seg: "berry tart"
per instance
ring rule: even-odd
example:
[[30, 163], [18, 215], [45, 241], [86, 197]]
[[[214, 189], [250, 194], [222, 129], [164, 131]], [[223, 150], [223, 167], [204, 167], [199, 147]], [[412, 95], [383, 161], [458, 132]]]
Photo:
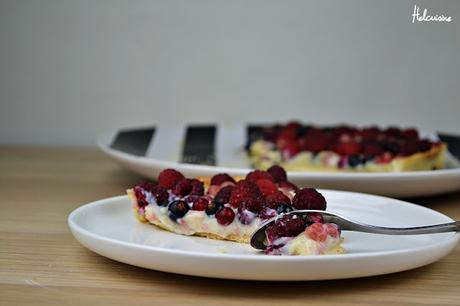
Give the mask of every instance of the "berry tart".
[[252, 139], [248, 146], [249, 159], [254, 167], [260, 169], [266, 169], [275, 164], [280, 165], [290, 171], [347, 171], [370, 172], [395, 172], [440, 169], [444, 167], [444, 159], [447, 148], [445, 143], [421, 137], [416, 129], [411, 128], [405, 129], [394, 127], [383, 129], [376, 127], [360, 128], [349, 126], [319, 127], [292, 122], [285, 125], [276, 125], [265, 128], [259, 138]]
[[[185, 178], [183, 174], [173, 169], [165, 169], [160, 173], [157, 183], [143, 181], [127, 191], [138, 220], [151, 223], [165, 230], [184, 235], [194, 235], [217, 239], [248, 243], [253, 232], [266, 220], [275, 217], [281, 217], [267, 231], [270, 244], [268, 254], [303, 254], [341, 253], [339, 228], [334, 233], [318, 216], [302, 219], [282, 217], [284, 213], [297, 209], [305, 209], [326, 210], [326, 201], [320, 193], [311, 187], [301, 189], [289, 182], [284, 169], [275, 165], [266, 171], [255, 170], [240, 178], [236, 179], [224, 173], [218, 174], [210, 178]], [[320, 231], [319, 226], [324, 226], [326, 236]], [[304, 242], [308, 245], [301, 246]]]

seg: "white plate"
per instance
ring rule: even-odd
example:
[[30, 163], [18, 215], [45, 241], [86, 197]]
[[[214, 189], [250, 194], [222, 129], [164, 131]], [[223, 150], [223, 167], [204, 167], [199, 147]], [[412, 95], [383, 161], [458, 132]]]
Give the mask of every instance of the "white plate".
[[[135, 218], [129, 201], [126, 195], [97, 201], [78, 208], [69, 215], [68, 222], [74, 237], [92, 251], [112, 259], [137, 266], [162, 271], [189, 275], [233, 279], [260, 280], [313, 280], [361, 277], [396, 272], [419, 267], [437, 261], [454, 249], [460, 238], [459, 233], [450, 233], [410, 236], [391, 236], [349, 232], [343, 232], [344, 244], [347, 253], [342, 255], [304, 256], [269, 256], [258, 253], [248, 245], [225, 241], [179, 235], [161, 230], [152, 225], [138, 222]], [[355, 220], [377, 225], [400, 227], [452, 222], [450, 218], [430, 209], [401, 201], [383, 197], [348, 192], [321, 190], [328, 201], [328, 211], [339, 213]]]
[[[127, 129], [120, 129], [101, 136], [98, 140], [98, 145], [103, 151], [126, 167], [138, 173], [151, 178], [156, 178], [161, 170], [171, 167], [183, 172], [187, 176], [192, 177], [202, 175], [211, 175], [221, 172], [226, 172], [232, 175], [244, 175], [250, 170], [243, 147], [246, 140], [245, 131], [245, 126], [241, 124], [221, 126], [217, 124], [216, 147], [216, 166], [211, 166], [186, 163], [179, 163], [184, 136], [185, 126], [164, 126], [156, 128], [155, 135], [152, 140], [148, 139], [143, 154], [133, 154], [113, 147], [112, 145], [119, 132]], [[325, 173], [303, 172], [288, 172], [289, 179], [300, 186], [353, 191], [369, 193], [395, 197], [403, 197], [426, 196], [456, 191], [460, 189], [460, 167], [457, 160], [448, 153], [446, 169], [431, 171], [421, 171], [397, 173]], [[139, 131], [143, 128], [133, 128], [128, 130]]]

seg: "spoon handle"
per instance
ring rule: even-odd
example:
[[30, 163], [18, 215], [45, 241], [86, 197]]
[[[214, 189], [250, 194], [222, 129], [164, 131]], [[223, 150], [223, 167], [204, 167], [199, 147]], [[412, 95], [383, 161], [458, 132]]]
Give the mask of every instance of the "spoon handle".
[[337, 223], [342, 230], [357, 231], [371, 233], [393, 235], [409, 235], [428, 234], [433, 233], [456, 232], [460, 232], [460, 221], [434, 225], [423, 226], [402, 228], [397, 228], [376, 226], [354, 222], [337, 218], [331, 222]]

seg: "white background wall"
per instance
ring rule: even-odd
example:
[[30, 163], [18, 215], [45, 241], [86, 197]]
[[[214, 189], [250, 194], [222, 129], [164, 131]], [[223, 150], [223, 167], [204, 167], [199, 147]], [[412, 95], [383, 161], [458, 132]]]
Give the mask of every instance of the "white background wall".
[[[259, 1], [237, 0], [227, 1], [195, 0], [171, 1], [35, 0], [0, 0], [0, 144], [93, 145], [97, 134], [118, 126], [173, 122], [240, 121], [264, 121], [294, 118], [321, 123], [345, 122], [414, 125], [422, 128], [460, 133], [460, 1]], [[428, 8], [430, 12], [452, 16], [452, 23], [411, 23], [414, 3]]]

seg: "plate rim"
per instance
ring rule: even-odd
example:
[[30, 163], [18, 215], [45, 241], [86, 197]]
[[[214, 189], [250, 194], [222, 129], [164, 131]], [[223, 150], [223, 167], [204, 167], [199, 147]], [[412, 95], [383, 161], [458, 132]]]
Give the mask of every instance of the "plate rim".
[[[440, 248], [456, 247], [460, 239], [460, 236], [455, 233], [439, 242], [429, 244], [422, 246], [395, 250], [364, 252], [359, 253], [315, 256], [314, 255], [304, 256], [269, 256], [261, 254], [239, 254], [217, 253], [210, 253], [167, 248], [147, 245], [142, 245], [132, 242], [128, 242], [100, 235], [92, 232], [79, 225], [76, 220], [77, 216], [86, 210], [99, 206], [106, 205], [114, 205], [110, 202], [123, 200], [130, 201], [126, 195], [119, 195], [90, 202], [76, 208], [69, 214], [67, 219], [69, 228], [76, 239], [81, 243], [81, 241], [76, 237], [75, 232], [83, 235], [97, 241], [102, 241], [119, 246], [131, 248], [149, 252], [152, 251], [164, 254], [173, 254], [179, 256], [183, 256], [206, 259], [237, 260], [249, 261], [290, 262], [328, 261], [340, 259], [345, 260], [354, 260], [362, 258], [374, 258], [392, 256], [422, 252]], [[410, 206], [436, 214], [444, 218], [449, 221], [453, 222], [454, 220], [447, 216], [435, 210], [412, 203], [387, 197], [363, 193], [325, 189], [320, 189], [320, 191], [354, 194], [362, 196], [381, 198], [398, 202], [402, 205]]]

